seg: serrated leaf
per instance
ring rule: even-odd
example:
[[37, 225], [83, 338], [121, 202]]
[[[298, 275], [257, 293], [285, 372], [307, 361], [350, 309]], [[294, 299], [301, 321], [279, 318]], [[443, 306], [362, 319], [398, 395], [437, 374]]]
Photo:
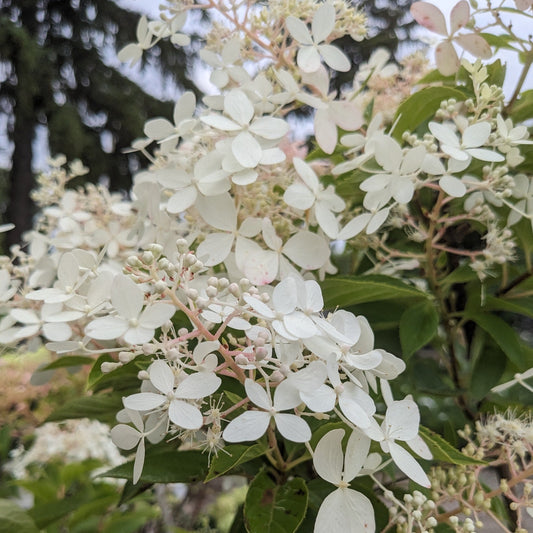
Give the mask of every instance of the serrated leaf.
[[29, 514], [16, 505], [12, 500], [0, 499], [0, 533], [11, 533], [15, 532], [20, 533], [38, 533], [39, 531]]
[[295, 478], [278, 486], [268, 475], [265, 471], [261, 471], [250, 484], [246, 498], [244, 511], [245, 523], [248, 533], [292, 533], [296, 531], [305, 517], [308, 501], [308, 490], [303, 479]]
[[394, 278], [380, 275], [370, 275], [368, 276], [358, 276], [346, 277], [338, 276], [334, 278], [328, 278], [321, 283], [322, 291], [324, 295], [326, 309], [337, 306], [344, 307], [367, 302], [373, 302], [383, 300], [391, 300], [411, 298], [427, 299], [428, 295], [414, 287]]
[[405, 131], [414, 131], [427, 120], [433, 117], [435, 113], [439, 108], [442, 101], [452, 98], [458, 101], [462, 101], [466, 99], [466, 94], [457, 89], [449, 87], [427, 87], [415, 93], [399, 106], [395, 119], [397, 122], [393, 132], [394, 139], [400, 140]]
[[468, 318], [475, 322], [479, 326], [490, 336], [501, 349], [509, 360], [521, 371], [526, 370], [525, 363], [525, 357], [520, 342], [518, 334], [513, 328], [502, 319], [490, 313], [474, 313], [468, 315]]
[[404, 359], [408, 358], [431, 341], [437, 332], [439, 321], [439, 316], [432, 301], [423, 301], [408, 308], [402, 315], [399, 329], [401, 346]]
[[419, 434], [428, 446], [433, 456], [434, 460], [440, 461], [456, 465], [468, 465], [473, 464], [484, 465], [486, 462], [467, 456], [455, 448], [445, 440], [438, 434], [423, 426], [419, 426]]
[[[200, 451], [156, 450], [147, 451], [143, 470], [139, 481], [146, 483], [190, 483], [200, 481], [204, 479], [207, 473], [208, 467], [208, 459], [206, 454], [202, 454]], [[103, 473], [98, 477], [107, 477], [132, 479], [134, 462], [130, 461]]]
[[228, 472], [239, 465], [252, 460], [265, 454], [268, 449], [268, 445], [265, 440], [251, 446], [235, 444], [226, 446], [223, 451], [219, 453], [216, 457], [212, 458], [208, 474], [204, 481], [207, 482]]
[[103, 394], [74, 399], [55, 409], [47, 418], [45, 422], [60, 421], [71, 419], [89, 418], [107, 422], [112, 421], [117, 413], [122, 407], [122, 394]]
[[71, 355], [69, 356], [61, 357], [50, 363], [41, 369], [45, 371], [54, 369], [91, 364], [95, 361], [93, 357]]

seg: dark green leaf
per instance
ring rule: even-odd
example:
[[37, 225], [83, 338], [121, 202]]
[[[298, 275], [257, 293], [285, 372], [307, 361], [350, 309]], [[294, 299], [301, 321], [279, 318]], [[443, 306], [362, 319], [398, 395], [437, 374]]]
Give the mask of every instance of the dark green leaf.
[[2, 499], [0, 499], [0, 533], [39, 533], [39, 531], [29, 514], [16, 505], [13, 501]]
[[477, 464], [481, 465], [486, 463], [463, 454], [451, 445], [439, 435], [436, 433], [423, 426], [419, 426], [419, 434], [428, 446], [435, 460], [457, 465], [464, 465]]
[[306, 513], [308, 498], [308, 490], [303, 479], [295, 478], [278, 486], [268, 475], [265, 471], [261, 471], [250, 484], [246, 498], [244, 512], [246, 528], [249, 533], [292, 533], [296, 531], [303, 520]]
[[439, 321], [439, 316], [432, 301], [425, 300], [408, 308], [403, 314], [400, 321], [400, 339], [404, 358], [408, 358], [431, 341], [437, 332]]
[[522, 122], [533, 117], [533, 90], [528, 90], [523, 92], [522, 92], [518, 100], [514, 104], [511, 109], [510, 114], [511, 118], [516, 122]]
[[389, 300], [413, 298], [426, 299], [428, 295], [412, 286], [390, 277], [378, 275], [369, 275], [367, 276], [338, 277], [325, 279], [321, 284], [324, 296], [326, 308], [333, 308], [337, 306], [344, 307], [367, 302], [373, 302], [383, 300]]
[[475, 399], [482, 399], [489, 393], [490, 389], [498, 384], [506, 368], [506, 358], [504, 353], [496, 346], [486, 345], [476, 362], [472, 371], [469, 390], [471, 396]]
[[227, 473], [237, 466], [264, 455], [268, 449], [268, 445], [266, 441], [261, 441], [253, 445], [241, 445], [239, 444], [226, 446], [223, 451], [219, 453], [216, 457], [212, 458], [210, 467], [205, 482]]
[[[158, 483], [190, 483], [200, 481], [204, 479], [207, 473], [208, 467], [208, 459], [206, 454], [203, 454], [199, 451], [188, 451], [168, 450], [163, 451], [157, 450], [153, 452], [147, 452], [144, 465], [143, 471], [140, 478], [140, 482]], [[107, 477], [132, 479], [133, 475], [133, 461], [123, 464], [101, 474], [100, 477]]]
[[506, 299], [508, 298], [501, 297], [499, 298], [490, 296], [486, 298], [484, 307], [488, 310], [500, 310], [518, 314], [532, 318], [533, 318], [533, 297], [529, 297]]
[[42, 529], [60, 520], [78, 508], [82, 502], [81, 497], [75, 497], [65, 498], [59, 501], [49, 502], [34, 506], [29, 512], [38, 527]]
[[48, 416], [47, 422], [71, 419], [90, 418], [106, 422], [113, 420], [116, 414], [122, 407], [122, 395], [118, 394], [100, 394], [76, 399], [69, 401], [65, 404], [59, 407]]
[[490, 313], [474, 313], [467, 316], [472, 320], [478, 324], [495, 342], [502, 350], [510, 361], [521, 371], [525, 371], [525, 359], [517, 332], [508, 324], [502, 319]]
[[75, 366], [79, 366], [88, 364], [92, 364], [94, 362], [94, 358], [90, 357], [72, 355], [70, 356], [61, 357], [52, 362], [44, 367], [42, 370], [50, 370], [59, 368], [63, 368]]
[[456, 88], [438, 86], [440, 87], [427, 87], [415, 93], [399, 106], [396, 116], [397, 121], [392, 135], [399, 140], [405, 131], [413, 132], [422, 124], [433, 117], [435, 113], [440, 107], [442, 101], [454, 98], [456, 101], [462, 101], [466, 99], [466, 94]]
[[151, 361], [149, 358], [145, 358], [133, 361], [108, 373], [102, 373], [100, 365], [104, 362], [117, 362], [108, 354], [104, 354], [95, 362], [89, 374], [87, 388], [96, 392], [107, 389], [121, 390], [122, 391], [130, 389], [138, 389], [140, 383], [137, 376], [139, 370], [147, 368]]

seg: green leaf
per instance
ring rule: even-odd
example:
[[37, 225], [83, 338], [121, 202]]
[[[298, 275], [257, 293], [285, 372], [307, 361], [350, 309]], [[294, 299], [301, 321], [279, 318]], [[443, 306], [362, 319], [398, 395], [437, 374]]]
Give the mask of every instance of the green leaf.
[[490, 33], [481, 33], [481, 35], [488, 43], [491, 47], [495, 47], [497, 49], [505, 48], [506, 49], [518, 51], [511, 43], [514, 43], [514, 39], [511, 35], [503, 34], [499, 35], [495, 35]]
[[57, 501], [43, 503], [39, 505], [35, 505], [29, 512], [38, 527], [42, 529], [60, 520], [78, 508], [84, 501], [78, 496], [73, 498], [72, 497]]
[[116, 414], [122, 407], [122, 394], [100, 394], [76, 399], [69, 401], [52, 412], [46, 420], [48, 422], [72, 419], [88, 418], [95, 419], [105, 422], [113, 420]]
[[262, 441], [252, 445], [228, 445], [215, 457], [211, 461], [210, 467], [205, 482], [209, 481], [226, 473], [239, 465], [252, 460], [265, 454], [268, 449], [268, 445], [266, 441]]
[[521, 371], [526, 370], [525, 366], [525, 358], [517, 332], [508, 324], [502, 319], [490, 313], [474, 313], [468, 315], [468, 318], [475, 322], [479, 326], [490, 336], [501, 349], [509, 360]]
[[461, 265], [448, 275], [439, 282], [444, 286], [448, 286], [454, 284], [466, 283], [471, 281], [477, 279], [477, 275], [472, 268], [468, 265]]
[[468, 465], [473, 464], [484, 465], [486, 462], [467, 456], [455, 448], [445, 440], [438, 434], [423, 426], [419, 426], [419, 434], [428, 446], [433, 455], [434, 460], [440, 461], [456, 465]]
[[367, 276], [358, 276], [346, 277], [338, 276], [334, 278], [328, 278], [321, 283], [322, 291], [324, 295], [326, 308], [333, 308], [337, 306], [344, 307], [367, 302], [374, 302], [382, 300], [391, 300], [412, 298], [427, 299], [428, 295], [416, 288], [391, 277], [379, 275], [369, 275]]
[[498, 310], [505, 311], [533, 318], [533, 297], [528, 297], [507, 299], [503, 297], [497, 298], [498, 297], [487, 296], [484, 307], [488, 310]]
[[410, 307], [403, 313], [400, 322], [400, 341], [404, 358], [408, 358], [431, 341], [437, 332], [439, 321], [439, 316], [434, 305], [431, 301], [426, 300]]
[[510, 115], [514, 122], [522, 122], [533, 117], [533, 90], [528, 90], [523, 92], [522, 92], [518, 100], [514, 104], [511, 109]]
[[485, 345], [482, 352], [479, 356], [472, 370], [469, 391], [471, 397], [478, 400], [483, 398], [489, 393], [490, 389], [498, 384], [506, 368], [506, 357], [498, 347], [489, 345]]
[[261, 471], [250, 484], [246, 498], [244, 512], [246, 528], [249, 533], [292, 533], [296, 531], [303, 520], [306, 513], [308, 501], [308, 490], [303, 479], [295, 478], [278, 486], [268, 475], [265, 471]]
[[94, 358], [90, 357], [73, 355], [69, 356], [61, 357], [42, 368], [42, 370], [49, 370], [61, 368], [65, 368], [75, 366], [80, 366], [88, 364], [92, 364], [94, 362]]
[[[208, 459], [206, 454], [203, 454], [199, 451], [188, 451], [168, 450], [168, 448], [163, 450], [157, 449], [147, 451], [143, 471], [140, 478], [140, 482], [157, 483], [191, 483], [201, 481], [205, 478], [208, 468]], [[107, 477], [133, 479], [133, 460], [103, 473], [98, 477]]]
[[139, 370], [147, 368], [151, 361], [149, 358], [140, 358], [122, 366], [108, 373], [102, 373], [100, 365], [104, 362], [117, 362], [108, 354], [104, 354], [95, 362], [89, 374], [87, 388], [96, 392], [107, 389], [120, 390], [122, 391], [135, 389], [137, 391], [140, 383], [137, 377]]
[[436, 112], [440, 107], [442, 101], [453, 98], [458, 101], [462, 101], [466, 99], [466, 94], [456, 88], [438, 86], [440, 87], [427, 87], [415, 93], [399, 106], [395, 119], [397, 121], [392, 135], [399, 141], [405, 131], [413, 132], [422, 124], [433, 117]]
[[39, 530], [29, 515], [12, 501], [4, 499], [0, 499], [0, 533], [39, 533]]

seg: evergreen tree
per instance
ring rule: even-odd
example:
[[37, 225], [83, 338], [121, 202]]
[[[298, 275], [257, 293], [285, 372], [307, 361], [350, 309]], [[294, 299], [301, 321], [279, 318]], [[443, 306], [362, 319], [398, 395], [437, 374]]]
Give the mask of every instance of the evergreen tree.
[[[108, 63], [115, 51], [134, 39], [139, 14], [122, 8], [111, 0], [0, 0], [0, 61], [3, 77], [0, 87], [0, 112], [8, 116], [8, 135], [14, 146], [11, 168], [8, 175], [8, 198], [5, 218], [17, 225], [7, 236], [7, 244], [19, 242], [21, 233], [31, 227], [32, 205], [29, 195], [34, 183], [32, 170], [33, 148], [36, 127], [41, 124], [48, 128], [50, 153], [64, 153], [68, 159], [80, 158], [91, 170], [89, 180], [107, 175], [112, 188], [128, 188], [136, 156], [123, 154], [121, 150], [142, 134], [144, 120], [158, 115], [171, 116], [173, 103], [158, 101]], [[142, 60], [170, 82], [183, 89], [196, 89], [190, 78], [186, 51], [167, 44], [147, 51]]]

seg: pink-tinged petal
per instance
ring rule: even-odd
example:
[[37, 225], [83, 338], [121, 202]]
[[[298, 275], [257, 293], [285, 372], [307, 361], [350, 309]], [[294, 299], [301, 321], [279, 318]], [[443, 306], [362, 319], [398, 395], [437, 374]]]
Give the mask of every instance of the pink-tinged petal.
[[469, 21], [470, 17], [470, 10], [468, 2], [465, 0], [460, 0], [453, 8], [450, 14], [451, 34], [453, 34], [460, 29], [466, 26]]
[[198, 408], [186, 402], [175, 399], [170, 403], [168, 412], [169, 418], [173, 423], [182, 428], [193, 430], [200, 429], [203, 424], [203, 418], [201, 413]]
[[311, 35], [307, 26], [303, 21], [293, 16], [288, 16], [285, 21], [285, 23], [292, 37], [300, 43], [307, 45], [312, 45], [313, 41]]
[[322, 57], [325, 63], [332, 69], [336, 71], [343, 72], [347, 72], [351, 69], [351, 64], [349, 59], [340, 49], [333, 45], [327, 44], [323, 44], [318, 46], [318, 51]]
[[145, 455], [145, 449], [144, 438], [139, 443], [136, 453], [134, 464], [133, 475], [133, 484], [136, 484], [139, 479], [140, 479], [144, 463]]
[[418, 23], [429, 30], [444, 36], [448, 35], [446, 26], [446, 22], [443, 13], [435, 6], [427, 2], [416, 2], [411, 6], [410, 10], [413, 17]]
[[338, 133], [337, 132], [337, 127], [335, 123], [329, 115], [329, 109], [318, 109], [315, 115], [314, 122], [315, 134], [316, 140], [322, 150], [328, 154], [332, 154], [337, 144]]
[[274, 417], [278, 431], [286, 439], [292, 442], [296, 442], [300, 443], [307, 442], [311, 439], [312, 433], [310, 428], [306, 421], [295, 415], [290, 414], [278, 413]]
[[279, 270], [279, 257], [278, 253], [268, 250], [261, 250], [247, 258], [243, 268], [243, 272], [246, 278], [248, 278], [252, 284], [260, 286], [269, 284], [276, 278]]
[[108, 340], [115, 339], [122, 336], [128, 330], [128, 322], [122, 318], [114, 317], [104, 317], [91, 321], [85, 328], [85, 334], [93, 339], [102, 340]]
[[454, 74], [459, 70], [460, 62], [454, 47], [449, 41], [445, 41], [436, 46], [435, 57], [436, 64], [440, 73], [446, 76], [450, 76]]
[[223, 439], [227, 442], [232, 443], [232, 442], [255, 441], [261, 437], [266, 431], [270, 422], [271, 416], [269, 413], [262, 411], [247, 411], [230, 422], [223, 432]]
[[231, 147], [232, 153], [235, 158], [242, 167], [247, 168], [254, 168], [258, 165], [262, 155], [262, 151], [261, 147], [255, 138], [249, 132], [241, 132], [232, 140]]
[[298, 391], [292, 383], [286, 380], [285, 380], [276, 387], [274, 394], [274, 409], [277, 411], [283, 411], [292, 409], [299, 405], [302, 402]]
[[251, 402], [257, 406], [262, 408], [269, 411], [272, 407], [272, 403], [270, 398], [264, 388], [253, 380], [249, 378], [245, 380], [245, 388], [247, 395]]
[[416, 403], [408, 399], [393, 402], [388, 406], [384, 422], [384, 429], [389, 439], [400, 440], [410, 440], [416, 437], [420, 421], [420, 414]]
[[321, 5], [314, 15], [312, 22], [312, 35], [316, 43], [324, 41], [330, 34], [333, 30], [335, 25], [335, 16], [336, 18], [335, 8], [330, 4], [325, 3]]
[[351, 533], [375, 532], [375, 525], [374, 510], [372, 504], [368, 498], [362, 494], [351, 489], [337, 489], [328, 495], [323, 501], [321, 505], [315, 522], [314, 533], [330, 533], [334, 532]]
[[488, 59], [492, 57], [492, 50], [490, 46], [484, 38], [479, 35], [475, 34], [466, 34], [464, 35], [459, 35], [454, 38], [454, 42], [455, 42], [465, 50], [476, 57], [483, 59]]
[[446, 175], [439, 179], [439, 185], [444, 192], [453, 197], [463, 197], [466, 193], [466, 187], [462, 181], [450, 175]]
[[432, 487], [428, 477], [418, 462], [413, 457], [413, 456], [398, 444], [392, 441], [388, 441], [389, 452], [398, 468], [411, 479], [422, 486], [428, 488]]
[[176, 389], [175, 393], [177, 397], [185, 399], [201, 399], [214, 393], [219, 387], [221, 383], [221, 380], [218, 376], [211, 372], [200, 372], [198, 373], [189, 375], [182, 381], [180, 383]]
[[321, 478], [335, 485], [339, 484], [342, 480], [343, 463], [344, 461], [341, 444], [345, 433], [344, 429], [335, 429], [328, 432], [321, 438], [316, 447], [313, 454], [313, 464], [316, 471]]
[[157, 408], [164, 404], [166, 400], [165, 396], [160, 394], [147, 392], [144, 392], [131, 395], [123, 399], [123, 404], [127, 409], [131, 409], [137, 411], [148, 411]]
[[330, 254], [330, 250], [328, 244], [324, 238], [314, 233], [307, 231], [300, 231], [289, 239], [283, 247], [283, 254], [299, 267], [308, 270], [314, 270], [322, 267], [328, 261]]
[[111, 302], [120, 315], [126, 319], [137, 318], [141, 312], [144, 301], [144, 293], [140, 287], [129, 277], [122, 275], [117, 275], [114, 279], [111, 291]]
[[315, 72], [321, 67], [321, 62], [320, 55], [316, 47], [312, 46], [302, 46], [299, 50], [297, 54], [297, 64], [300, 69], [304, 72], [309, 73]]
[[224, 97], [224, 112], [232, 118], [236, 122], [242, 126], [245, 126], [249, 124], [254, 115], [254, 107], [244, 92], [238, 89], [233, 89]]
[[164, 360], [157, 360], [151, 364], [148, 370], [151, 382], [158, 390], [164, 394], [167, 394], [173, 391], [174, 387], [174, 374], [172, 370]]
[[113, 442], [116, 446], [120, 448], [125, 450], [129, 450], [133, 448], [138, 444], [141, 437], [141, 433], [136, 429], [130, 426], [123, 424], [119, 424], [111, 429], [110, 435]]
[[349, 482], [356, 477], [356, 476], [363, 467], [367, 458], [369, 451], [371, 442], [370, 438], [359, 431], [353, 429], [348, 441], [345, 454], [343, 480]]

